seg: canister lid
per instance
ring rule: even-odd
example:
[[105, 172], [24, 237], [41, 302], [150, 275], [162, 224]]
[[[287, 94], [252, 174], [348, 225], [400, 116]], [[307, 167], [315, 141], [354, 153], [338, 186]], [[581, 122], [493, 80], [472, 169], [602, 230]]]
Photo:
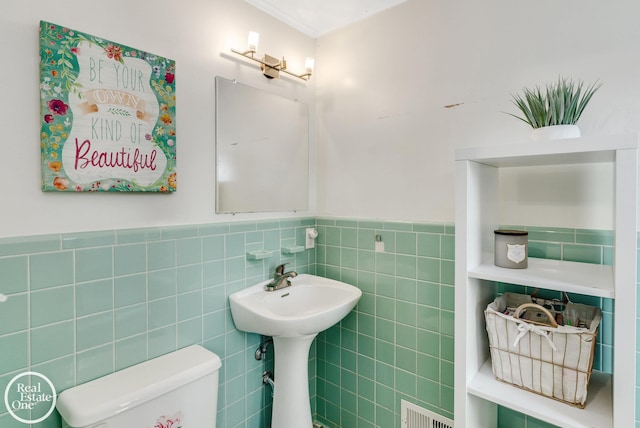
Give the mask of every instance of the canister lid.
[[519, 230], [515, 230], [499, 229], [494, 231], [495, 234], [503, 235], [516, 236], [524, 236], [528, 235], [528, 231]]

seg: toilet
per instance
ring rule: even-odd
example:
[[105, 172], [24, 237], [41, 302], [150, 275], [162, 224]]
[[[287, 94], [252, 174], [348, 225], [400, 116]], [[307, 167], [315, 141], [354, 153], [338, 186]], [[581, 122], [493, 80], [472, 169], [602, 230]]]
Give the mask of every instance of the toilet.
[[218, 379], [221, 360], [217, 355], [198, 345], [194, 345], [139, 364], [64, 391], [58, 397], [56, 407], [62, 417], [64, 428], [119, 428], [128, 427], [151, 428], [215, 428], [218, 391]]

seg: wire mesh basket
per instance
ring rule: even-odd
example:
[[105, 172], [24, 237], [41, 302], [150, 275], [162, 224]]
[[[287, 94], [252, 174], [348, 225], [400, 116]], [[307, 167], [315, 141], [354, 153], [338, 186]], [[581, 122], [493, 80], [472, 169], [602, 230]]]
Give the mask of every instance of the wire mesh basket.
[[486, 326], [489, 342], [493, 373], [496, 379], [524, 389], [584, 409], [587, 397], [587, 390], [593, 367], [597, 333], [602, 317], [600, 308], [571, 302], [543, 301], [524, 294], [506, 293], [488, 305], [485, 311]]

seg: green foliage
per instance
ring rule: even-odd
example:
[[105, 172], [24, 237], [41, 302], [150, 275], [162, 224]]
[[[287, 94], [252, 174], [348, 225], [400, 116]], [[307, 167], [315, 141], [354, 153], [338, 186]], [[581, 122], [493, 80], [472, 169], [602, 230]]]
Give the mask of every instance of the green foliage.
[[107, 109], [107, 112], [112, 113], [110, 114], [126, 117], [131, 116], [131, 113], [125, 109], [121, 108], [116, 108], [112, 107]]
[[523, 95], [512, 95], [513, 103], [522, 111], [522, 116], [506, 113], [525, 122], [533, 128], [555, 125], [571, 125], [576, 123], [593, 95], [602, 86], [596, 81], [583, 91], [583, 82], [579, 81], [576, 83], [572, 80], [564, 78], [559, 78], [556, 84], [547, 84], [545, 92], [536, 85], [535, 89], [523, 88]]

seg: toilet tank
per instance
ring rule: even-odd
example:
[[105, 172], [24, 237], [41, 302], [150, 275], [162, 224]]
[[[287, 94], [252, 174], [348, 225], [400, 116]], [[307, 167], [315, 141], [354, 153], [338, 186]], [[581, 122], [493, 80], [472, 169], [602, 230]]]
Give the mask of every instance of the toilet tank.
[[194, 345], [139, 364], [64, 391], [59, 395], [56, 407], [63, 418], [63, 427], [82, 428], [215, 428], [218, 391], [218, 377], [221, 361], [217, 355], [198, 345]]

